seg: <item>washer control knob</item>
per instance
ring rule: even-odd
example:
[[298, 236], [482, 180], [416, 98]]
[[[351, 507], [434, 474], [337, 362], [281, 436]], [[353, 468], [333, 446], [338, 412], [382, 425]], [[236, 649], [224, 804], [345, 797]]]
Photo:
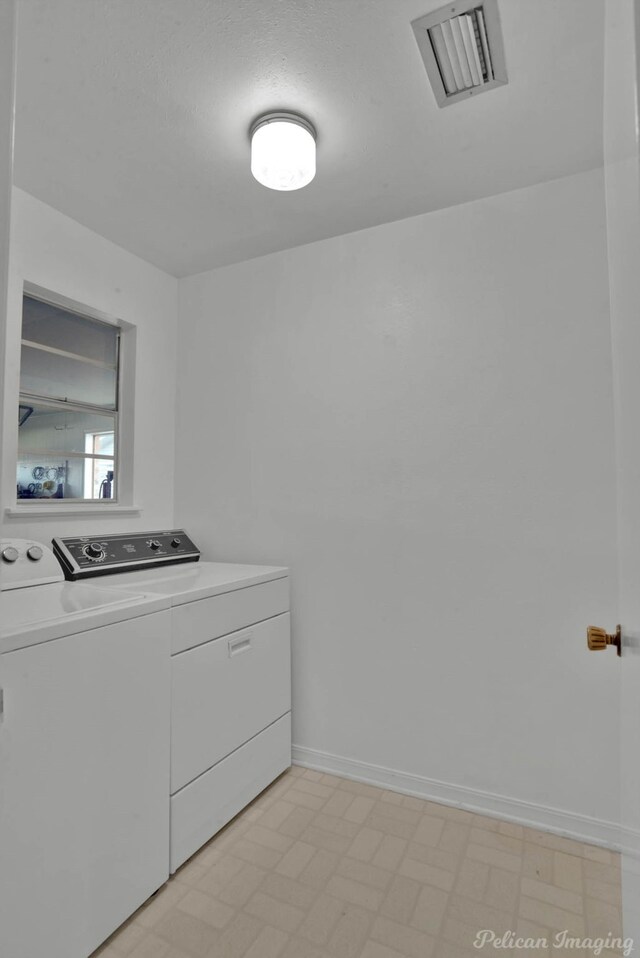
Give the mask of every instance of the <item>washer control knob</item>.
[[161, 543], [157, 540], [151, 540], [149, 543], [149, 547], [154, 551], [156, 551], [161, 548]]
[[2, 552], [2, 559], [7, 562], [12, 563], [18, 560], [19, 554], [17, 549], [12, 546], [7, 546]]
[[171, 542], [171, 546], [174, 548], [178, 548], [181, 544], [181, 540], [179, 538], [175, 537], [176, 538], [173, 538]]
[[43, 556], [43, 551], [41, 547], [37, 545], [32, 545], [27, 550], [27, 554], [28, 558], [34, 561], [39, 561]]
[[100, 543], [93, 542], [85, 546], [83, 550], [85, 556], [93, 561], [97, 561], [105, 557], [105, 553]]

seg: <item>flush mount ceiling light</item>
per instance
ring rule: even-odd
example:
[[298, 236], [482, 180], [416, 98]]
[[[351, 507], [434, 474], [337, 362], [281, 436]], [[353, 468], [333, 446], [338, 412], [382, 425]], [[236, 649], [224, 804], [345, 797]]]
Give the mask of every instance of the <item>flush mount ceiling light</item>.
[[256, 180], [268, 188], [281, 191], [290, 191], [299, 189], [305, 186], [314, 178], [316, 170], [316, 132], [311, 123], [302, 117], [295, 114], [281, 112], [267, 114], [259, 118], [252, 126], [250, 131], [251, 143], [251, 171]]

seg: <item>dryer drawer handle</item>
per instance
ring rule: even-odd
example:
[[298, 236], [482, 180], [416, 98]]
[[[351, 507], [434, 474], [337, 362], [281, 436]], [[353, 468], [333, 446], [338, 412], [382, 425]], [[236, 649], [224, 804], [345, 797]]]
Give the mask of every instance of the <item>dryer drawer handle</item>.
[[246, 652], [251, 651], [253, 634], [249, 633], [234, 639], [230, 639], [228, 642], [228, 653], [230, 657]]

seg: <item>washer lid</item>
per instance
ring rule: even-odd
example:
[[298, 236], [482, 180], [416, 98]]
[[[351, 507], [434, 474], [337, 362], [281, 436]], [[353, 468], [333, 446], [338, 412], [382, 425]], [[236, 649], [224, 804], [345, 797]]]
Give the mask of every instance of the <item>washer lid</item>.
[[101, 589], [88, 584], [63, 582], [2, 592], [1, 598], [0, 633], [0, 652], [6, 652], [106, 625], [169, 607], [168, 601], [158, 596], [150, 596], [112, 589]]

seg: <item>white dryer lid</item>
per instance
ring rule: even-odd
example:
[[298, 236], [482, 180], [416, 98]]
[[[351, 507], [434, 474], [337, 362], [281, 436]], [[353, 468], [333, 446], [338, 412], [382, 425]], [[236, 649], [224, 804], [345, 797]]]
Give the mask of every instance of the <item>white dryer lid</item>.
[[169, 597], [172, 605], [178, 605], [286, 577], [290, 573], [286, 567], [264, 566], [200, 561], [179, 566], [169, 566], [119, 573], [105, 577], [102, 582], [106, 588], [127, 589]]

